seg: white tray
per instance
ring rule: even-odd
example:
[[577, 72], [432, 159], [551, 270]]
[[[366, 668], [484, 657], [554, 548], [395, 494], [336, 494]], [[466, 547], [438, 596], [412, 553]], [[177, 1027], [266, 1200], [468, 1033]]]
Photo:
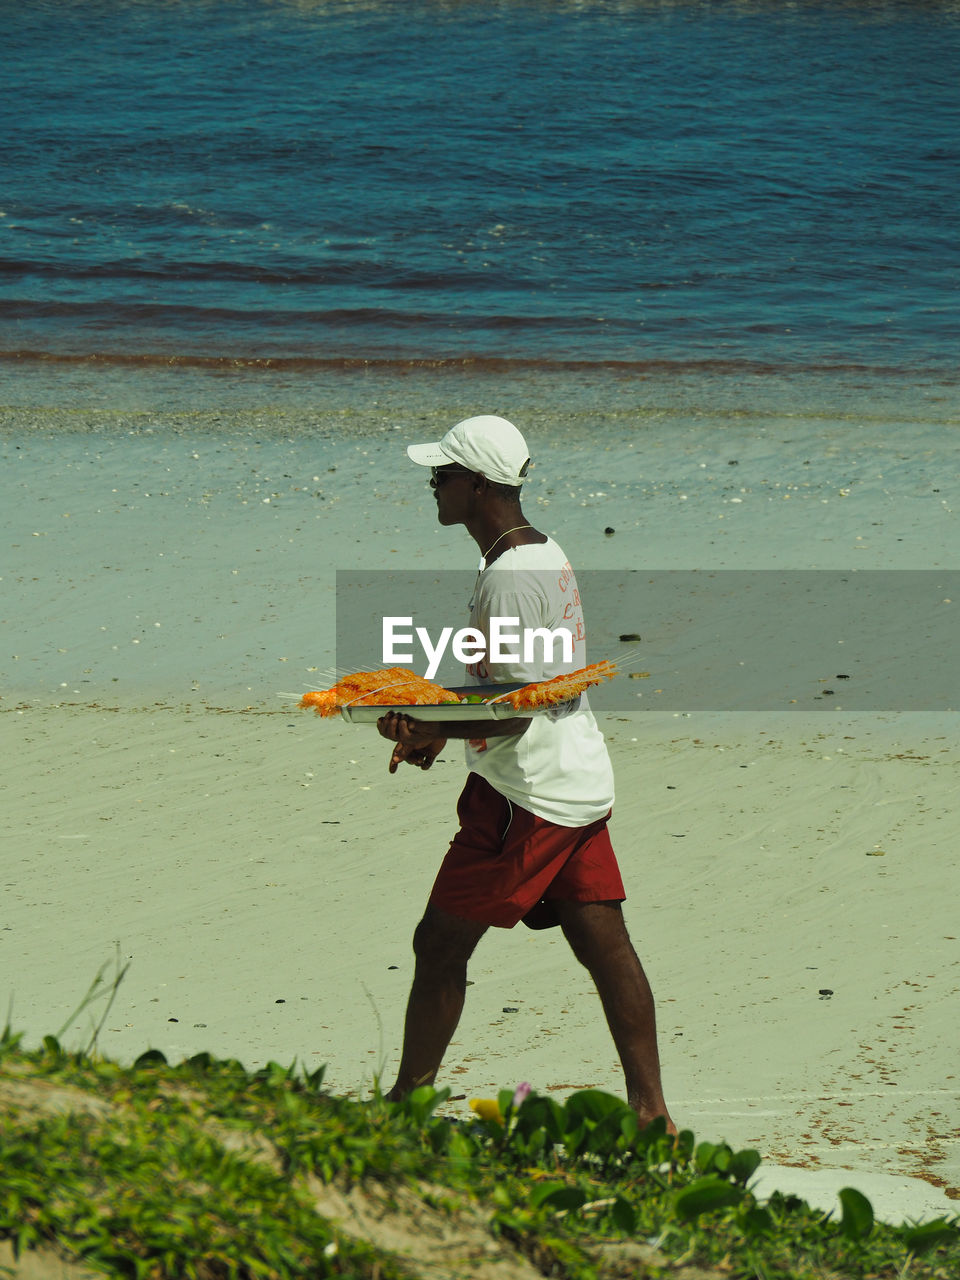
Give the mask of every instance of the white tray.
[[[496, 703], [456, 703], [417, 705], [406, 704], [366, 706], [340, 706], [341, 717], [352, 723], [372, 723], [391, 711], [406, 714], [420, 721], [476, 721], [518, 718], [531, 718], [553, 708], [548, 707], [520, 710], [515, 710], [508, 700]], [[453, 686], [450, 691], [463, 695], [498, 696], [525, 686], [519, 684]]]

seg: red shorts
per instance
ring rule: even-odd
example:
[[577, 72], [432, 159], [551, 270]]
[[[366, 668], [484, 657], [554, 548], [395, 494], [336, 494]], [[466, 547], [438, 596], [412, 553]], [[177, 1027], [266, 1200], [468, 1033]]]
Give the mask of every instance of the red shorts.
[[456, 807], [461, 825], [440, 868], [430, 898], [430, 904], [454, 916], [510, 929], [531, 912], [530, 927], [546, 927], [559, 921], [549, 905], [551, 900], [586, 902], [623, 901], [625, 892], [607, 828], [607, 817], [580, 828], [561, 827], [509, 802], [481, 776], [471, 771]]

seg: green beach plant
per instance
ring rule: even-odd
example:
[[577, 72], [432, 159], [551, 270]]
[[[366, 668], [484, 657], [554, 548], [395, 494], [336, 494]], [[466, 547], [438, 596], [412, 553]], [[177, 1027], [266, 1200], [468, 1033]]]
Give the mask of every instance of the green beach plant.
[[[30, 1051], [8, 1025], [0, 1039], [0, 1236], [15, 1252], [45, 1248], [109, 1276], [156, 1280], [307, 1280], [324, 1275], [380, 1280], [459, 1275], [456, 1266], [440, 1271], [427, 1243], [440, 1234], [447, 1250], [472, 1250], [471, 1257], [518, 1258], [539, 1274], [577, 1280], [664, 1275], [682, 1261], [689, 1275], [818, 1280], [839, 1276], [860, 1280], [952, 1280], [960, 1273], [960, 1230], [956, 1219], [891, 1227], [876, 1221], [868, 1199], [850, 1187], [840, 1194], [840, 1217], [815, 1211], [796, 1197], [776, 1195], [760, 1205], [749, 1188], [761, 1160], [756, 1152], [667, 1133], [661, 1122], [642, 1130], [626, 1103], [599, 1090], [577, 1090], [562, 1103], [525, 1087], [504, 1091], [465, 1123], [442, 1113], [450, 1091], [426, 1086], [393, 1104], [377, 1092], [365, 1103], [335, 1096], [324, 1088], [323, 1073], [272, 1062], [250, 1072], [239, 1061], [198, 1053], [173, 1066], [155, 1049], [125, 1067], [86, 1050], [67, 1052], [54, 1035]], [[469, 1275], [496, 1277], [493, 1261]]]

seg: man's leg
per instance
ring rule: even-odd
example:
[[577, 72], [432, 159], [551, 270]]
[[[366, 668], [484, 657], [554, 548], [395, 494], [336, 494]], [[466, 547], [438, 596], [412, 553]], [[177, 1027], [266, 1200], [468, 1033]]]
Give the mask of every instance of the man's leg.
[[675, 1133], [662, 1092], [653, 995], [645, 974], [628, 935], [619, 902], [588, 903], [554, 900], [563, 931], [576, 957], [589, 971], [595, 983], [624, 1072], [628, 1100], [643, 1125], [662, 1115], [666, 1117], [669, 1131]]
[[420, 1085], [433, 1083], [462, 1012], [466, 986], [467, 962], [488, 926], [454, 916], [429, 905], [414, 934], [415, 972], [406, 1013], [403, 1051], [397, 1082], [386, 1096], [390, 1101], [397, 1101]]

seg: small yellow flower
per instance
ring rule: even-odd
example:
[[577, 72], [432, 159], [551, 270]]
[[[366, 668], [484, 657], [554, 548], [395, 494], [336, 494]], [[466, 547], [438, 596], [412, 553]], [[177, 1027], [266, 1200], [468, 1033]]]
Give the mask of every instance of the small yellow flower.
[[482, 1120], [491, 1121], [502, 1126], [505, 1122], [498, 1103], [496, 1099], [482, 1099], [476, 1098], [469, 1100], [469, 1106]]

